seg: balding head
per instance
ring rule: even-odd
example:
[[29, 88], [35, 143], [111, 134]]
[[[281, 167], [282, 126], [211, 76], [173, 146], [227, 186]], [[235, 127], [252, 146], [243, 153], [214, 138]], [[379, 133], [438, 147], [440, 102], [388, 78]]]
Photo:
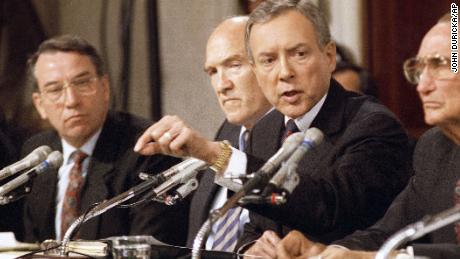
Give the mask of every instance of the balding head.
[[210, 36], [207, 43], [206, 52], [205, 70], [211, 79], [211, 83], [216, 94], [220, 105], [225, 114], [228, 121], [234, 124], [245, 126], [247, 128], [251, 128], [259, 118], [265, 114], [271, 106], [265, 98], [259, 87], [255, 76], [248, 61], [244, 43], [244, 36], [245, 28], [248, 17], [241, 16], [227, 19], [217, 26]]
[[425, 122], [430, 125], [438, 126], [453, 140], [460, 145], [460, 75], [451, 71], [451, 47], [450, 43], [451, 35], [451, 29], [448, 15], [444, 16], [441, 20], [427, 32], [422, 41], [416, 59], [406, 60], [405, 67], [405, 71], [408, 78], [417, 78], [417, 90], [423, 105]]
[[[230, 48], [234, 49], [239, 53], [240, 48], [244, 51], [244, 34], [245, 28], [248, 18], [247, 16], [239, 16], [235, 17], [229, 18], [225, 20], [217, 26], [210, 36], [207, 43], [206, 54], [207, 59], [212, 54], [214, 54], [217, 49], [224, 48]], [[241, 54], [246, 56], [246, 52]]]

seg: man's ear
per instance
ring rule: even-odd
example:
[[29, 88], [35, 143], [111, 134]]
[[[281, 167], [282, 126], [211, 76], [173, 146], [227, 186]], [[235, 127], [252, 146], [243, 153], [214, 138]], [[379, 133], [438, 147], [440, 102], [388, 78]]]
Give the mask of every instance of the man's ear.
[[32, 100], [34, 105], [40, 116], [43, 120], [45, 120], [47, 119], [47, 115], [45, 110], [43, 107], [43, 101], [40, 94], [41, 93], [35, 92], [32, 95]]
[[329, 68], [331, 73], [335, 70], [336, 66], [336, 43], [332, 41], [331, 40], [324, 48], [324, 52], [328, 59]]
[[110, 83], [109, 79], [107, 75], [103, 75], [105, 76], [102, 76], [100, 80], [101, 80], [104, 96], [105, 101], [108, 103], [110, 100]]

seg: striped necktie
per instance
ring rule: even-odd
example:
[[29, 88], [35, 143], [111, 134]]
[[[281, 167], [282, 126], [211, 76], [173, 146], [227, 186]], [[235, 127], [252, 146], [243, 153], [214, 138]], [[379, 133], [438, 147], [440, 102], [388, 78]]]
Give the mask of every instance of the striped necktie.
[[[216, 223], [216, 229], [217, 231], [214, 237], [214, 242], [212, 246], [213, 250], [232, 252], [235, 248], [239, 235], [239, 226], [240, 216], [242, 209], [240, 206], [229, 209], [226, 214], [221, 217]], [[241, 135], [239, 141], [239, 150], [245, 151], [247, 147], [247, 143], [249, 136], [249, 131], [245, 130]]]

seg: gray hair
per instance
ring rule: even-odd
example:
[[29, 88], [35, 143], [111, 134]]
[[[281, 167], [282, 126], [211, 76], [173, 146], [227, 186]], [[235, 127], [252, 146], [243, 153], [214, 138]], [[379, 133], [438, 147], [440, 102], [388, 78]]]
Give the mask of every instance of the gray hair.
[[308, 0], [268, 0], [261, 3], [250, 15], [246, 26], [245, 41], [246, 50], [250, 61], [254, 61], [249, 44], [249, 40], [253, 24], [259, 24], [267, 22], [281, 14], [289, 10], [296, 10], [306, 17], [312, 24], [315, 30], [320, 48], [325, 47], [331, 40], [330, 30], [326, 19], [323, 13], [313, 4]]
[[87, 41], [79, 36], [73, 35], [61, 35], [49, 39], [41, 43], [36, 52], [28, 59], [27, 63], [29, 75], [33, 80], [36, 84], [36, 79], [34, 73], [35, 65], [40, 55], [44, 53], [69, 52], [74, 52], [78, 53], [82, 55], [88, 56], [95, 67], [97, 75], [102, 76], [106, 74], [105, 66], [102, 58], [94, 47]]

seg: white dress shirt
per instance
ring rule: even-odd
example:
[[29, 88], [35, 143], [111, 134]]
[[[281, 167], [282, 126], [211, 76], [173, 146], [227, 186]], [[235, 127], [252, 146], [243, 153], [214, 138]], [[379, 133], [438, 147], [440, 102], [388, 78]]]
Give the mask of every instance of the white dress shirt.
[[[227, 197], [228, 189], [224, 187], [220, 187], [217, 192], [215, 196], [214, 200], [211, 206], [211, 210], [217, 209], [222, 207], [227, 200]], [[244, 209], [243, 209], [240, 215], [239, 220], [239, 224], [238, 231], [239, 233], [243, 233], [244, 224], [248, 222], [249, 222], [249, 214], [248, 210]], [[205, 246], [206, 250], [211, 250], [214, 242], [214, 238], [217, 231], [217, 224], [214, 224], [209, 235]], [[244, 140], [242, 139], [244, 138], [243, 134], [247, 129], [243, 126], [242, 125], [239, 137], [240, 148], [241, 148], [241, 144]]]

